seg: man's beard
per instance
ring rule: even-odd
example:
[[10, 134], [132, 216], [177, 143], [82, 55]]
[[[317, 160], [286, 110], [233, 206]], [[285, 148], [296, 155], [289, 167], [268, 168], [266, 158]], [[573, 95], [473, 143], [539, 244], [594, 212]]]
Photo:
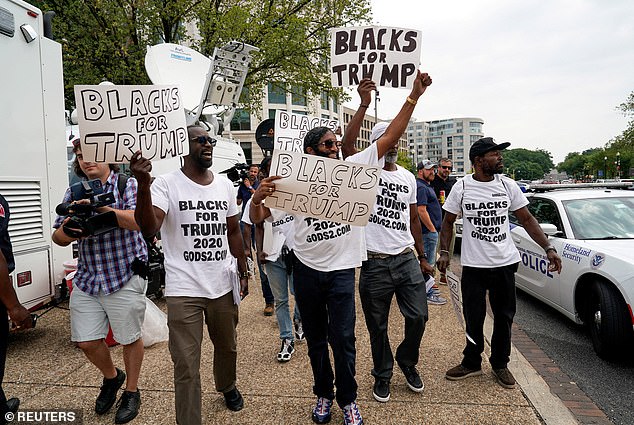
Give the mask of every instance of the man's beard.
[[398, 153], [387, 153], [385, 156], [385, 162], [388, 163], [396, 163], [398, 158]]

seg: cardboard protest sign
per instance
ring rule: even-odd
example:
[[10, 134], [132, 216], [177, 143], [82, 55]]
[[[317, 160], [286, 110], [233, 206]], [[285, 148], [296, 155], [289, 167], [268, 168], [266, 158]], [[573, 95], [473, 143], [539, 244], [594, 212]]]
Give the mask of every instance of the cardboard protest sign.
[[310, 130], [316, 127], [329, 127], [334, 133], [339, 125], [338, 121], [325, 118], [321, 118], [305, 115], [279, 110], [277, 110], [275, 120], [274, 145], [274, 150], [279, 150], [292, 151], [301, 153], [304, 152], [303, 147], [303, 142], [305, 134]]
[[363, 27], [346, 27], [331, 29], [331, 82], [334, 87], [344, 87], [358, 85], [362, 78], [371, 78], [377, 85], [398, 88], [412, 87], [420, 62], [422, 35], [420, 31], [409, 29], [372, 26]]
[[450, 291], [450, 295], [454, 311], [458, 320], [458, 321], [464, 330], [465, 326], [463, 314], [463, 306], [460, 286], [461, 282], [458, 276], [451, 272], [452, 271], [447, 270], [446, 275], [447, 279], [447, 283], [449, 287]]
[[274, 150], [270, 171], [270, 175], [277, 175], [284, 178], [275, 181], [276, 190], [265, 201], [267, 207], [283, 210], [291, 214], [308, 216], [328, 220], [334, 222], [362, 226], [366, 225], [375, 202], [380, 173], [379, 167], [331, 159], [315, 155], [307, 155], [290, 151]]
[[129, 163], [132, 155], [140, 149], [144, 157], [154, 161], [188, 154], [189, 146], [184, 110], [179, 95], [179, 89], [174, 86], [119, 86], [113, 85], [81, 86], [77, 85], [74, 89], [78, 115], [78, 121], [81, 137], [81, 148], [84, 160], [95, 162], [118, 163]]

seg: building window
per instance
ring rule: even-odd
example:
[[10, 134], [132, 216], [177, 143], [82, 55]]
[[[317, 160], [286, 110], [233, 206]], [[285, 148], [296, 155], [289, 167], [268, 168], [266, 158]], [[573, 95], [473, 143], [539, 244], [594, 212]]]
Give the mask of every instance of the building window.
[[249, 164], [251, 164], [253, 160], [252, 147], [252, 143], [248, 142], [240, 142], [240, 145], [245, 155], [245, 161]]
[[296, 110], [292, 110], [292, 114], [293, 113], [301, 115], [307, 115], [307, 112], [306, 111]]
[[231, 131], [239, 131], [243, 130], [246, 131], [251, 131], [251, 121], [250, 114], [247, 110], [241, 109], [237, 109], [231, 121], [230, 126]]
[[307, 104], [307, 99], [304, 93], [304, 92], [303, 88], [299, 87], [294, 87], [291, 94], [291, 101], [293, 105], [304, 106], [308, 105]]
[[333, 98], [333, 105], [332, 110], [334, 113], [338, 113], [338, 100], [335, 98]]
[[286, 104], [286, 94], [285, 85], [282, 83], [268, 83], [268, 103]]
[[321, 108], [325, 110], [329, 110], [329, 97], [327, 92], [323, 91], [322, 90], [321, 99]]
[[478, 122], [469, 122], [470, 131], [473, 132], [480, 133], [482, 124]]

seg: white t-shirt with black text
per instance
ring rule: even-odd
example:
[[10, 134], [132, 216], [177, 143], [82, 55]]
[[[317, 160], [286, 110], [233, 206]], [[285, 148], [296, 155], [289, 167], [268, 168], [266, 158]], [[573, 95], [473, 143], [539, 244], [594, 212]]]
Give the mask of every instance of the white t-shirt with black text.
[[231, 257], [227, 234], [227, 218], [239, 214], [239, 209], [235, 201], [235, 191], [230, 180], [216, 173], [210, 185], [199, 185], [187, 177], [181, 170], [157, 177], [151, 185], [152, 203], [166, 213], [161, 228], [161, 240], [165, 256], [166, 283], [165, 296], [178, 296], [201, 297], [212, 299], [219, 298], [232, 290], [232, 284], [228, 277], [231, 266]]
[[414, 239], [410, 230], [410, 204], [416, 204], [417, 200], [416, 180], [413, 174], [399, 165], [395, 171], [381, 170], [380, 181], [377, 190], [376, 203], [365, 230], [367, 251], [393, 255], [401, 253], [404, 249], [414, 245]]
[[489, 268], [506, 266], [520, 261], [519, 253], [511, 238], [508, 213], [519, 209], [527, 205], [528, 201], [516, 183], [510, 178], [497, 174], [491, 182], [482, 182], [474, 180], [472, 175], [468, 175], [456, 183], [453, 187], [443, 206], [446, 211], [456, 214], [462, 211], [463, 217], [463, 226], [461, 252], [461, 265], [466, 266]]
[[[296, 215], [293, 226], [295, 247], [294, 252], [297, 258], [306, 265], [316, 270], [325, 272], [360, 267], [362, 262], [367, 259], [367, 255], [364, 231], [364, 227], [338, 223], [305, 216]], [[374, 144], [362, 151], [345, 159], [350, 162], [382, 167], [383, 159], [379, 160], [375, 142]]]

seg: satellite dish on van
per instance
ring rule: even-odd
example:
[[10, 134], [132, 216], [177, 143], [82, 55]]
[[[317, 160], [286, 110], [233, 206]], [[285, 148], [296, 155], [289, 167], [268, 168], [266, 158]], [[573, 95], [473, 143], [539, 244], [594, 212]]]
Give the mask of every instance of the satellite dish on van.
[[179, 87], [180, 96], [184, 109], [188, 112], [187, 121], [188, 126], [198, 119], [206, 96], [211, 76], [211, 59], [192, 49], [187, 47], [170, 43], [165, 43], [152, 46], [148, 46], [145, 58], [145, 66], [147, 74], [153, 84], [162, 85], [175, 85]]

